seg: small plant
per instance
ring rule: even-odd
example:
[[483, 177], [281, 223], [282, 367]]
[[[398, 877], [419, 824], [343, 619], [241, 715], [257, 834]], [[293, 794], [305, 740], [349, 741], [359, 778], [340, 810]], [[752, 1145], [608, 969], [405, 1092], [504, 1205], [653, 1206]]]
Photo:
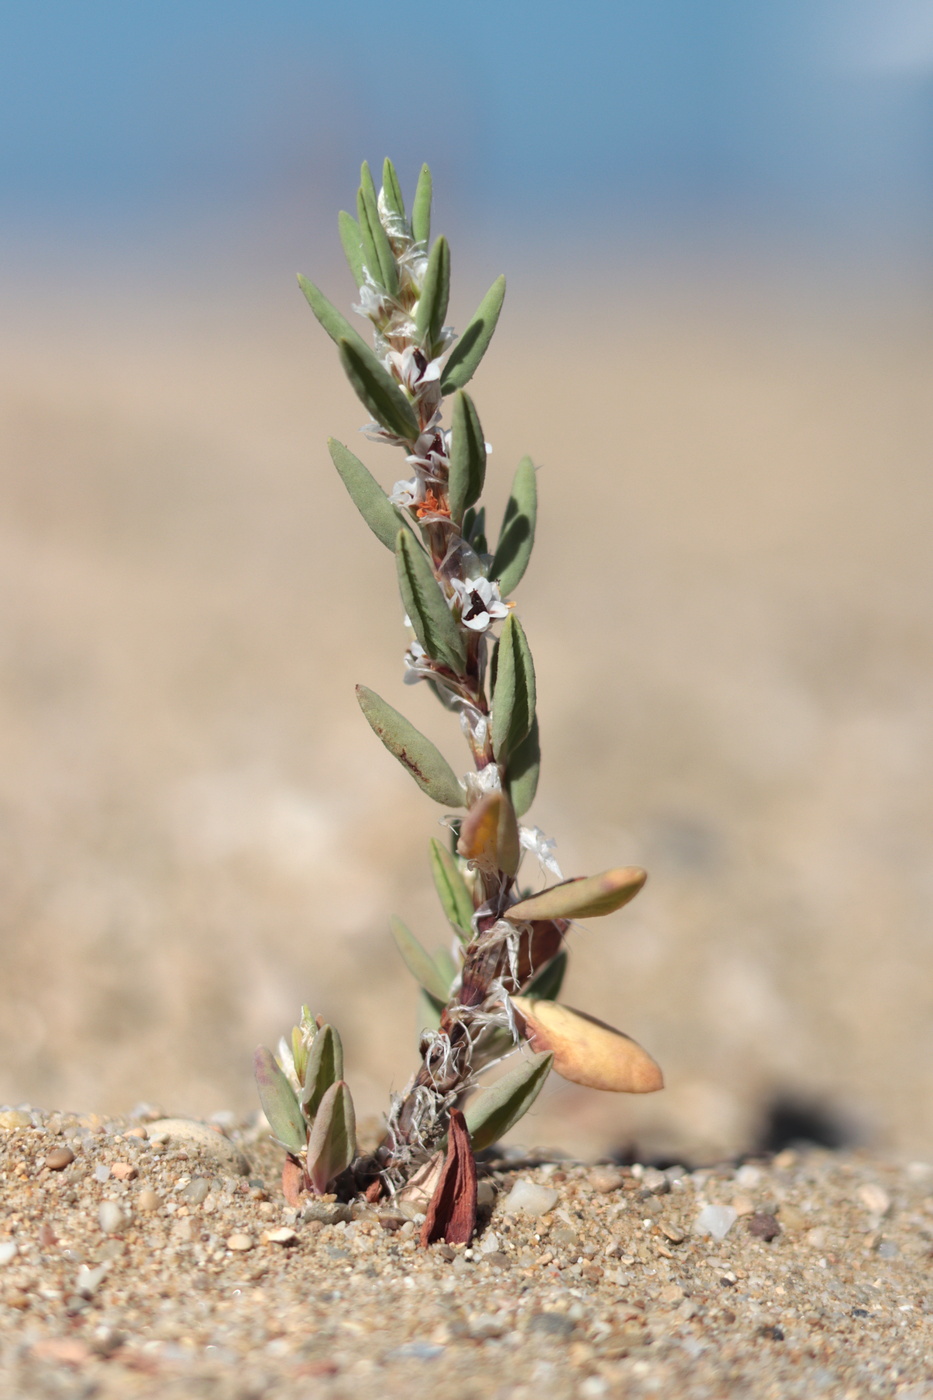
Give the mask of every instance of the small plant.
[[[387, 159], [379, 193], [364, 163], [355, 217], [339, 214], [340, 237], [360, 294], [357, 310], [373, 327], [372, 349], [314, 284], [298, 279], [316, 318], [335, 343], [349, 382], [373, 420], [364, 429], [370, 440], [401, 449], [411, 475], [387, 493], [349, 448], [331, 438], [329, 452], [353, 502], [376, 537], [393, 553], [410, 638], [404, 658], [406, 683], [424, 682], [457, 719], [474, 768], [461, 779], [431, 741], [374, 691], [357, 686], [359, 706], [373, 731], [428, 797], [455, 814], [444, 818], [450, 841], [431, 840], [428, 858], [453, 946], [431, 955], [398, 918], [390, 922], [397, 949], [421, 988], [421, 1063], [405, 1092], [392, 1098], [383, 1140], [372, 1155], [357, 1155], [353, 1103], [343, 1076], [343, 1052], [337, 1032], [306, 1009], [276, 1058], [264, 1047], [256, 1051], [256, 1079], [266, 1118], [287, 1155], [282, 1186], [293, 1205], [304, 1192], [369, 1198], [404, 1193], [428, 1206], [421, 1242], [469, 1240], [476, 1222], [476, 1152], [496, 1141], [529, 1110], [551, 1069], [573, 1082], [604, 1090], [645, 1093], [663, 1087], [659, 1067], [633, 1039], [557, 1001], [567, 962], [565, 936], [572, 921], [612, 913], [636, 895], [647, 877], [638, 867], [614, 869], [593, 877], [563, 880], [549, 842], [538, 829], [519, 825], [535, 796], [541, 766], [534, 667], [527, 640], [511, 599], [527, 568], [535, 536], [537, 478], [529, 457], [519, 462], [494, 550], [488, 547], [482, 496], [489, 448], [467, 386], [490, 343], [504, 298], [504, 278], [496, 280], [460, 337], [446, 324], [451, 252], [443, 235], [429, 247], [432, 187], [428, 166], [422, 168], [409, 217], [394, 168]], [[525, 853], [560, 882], [535, 893], [516, 883]], [[506, 1059], [508, 1068], [497, 1081], [475, 1093], [482, 1072]], [[450, 427], [442, 427], [442, 409], [451, 395]]]

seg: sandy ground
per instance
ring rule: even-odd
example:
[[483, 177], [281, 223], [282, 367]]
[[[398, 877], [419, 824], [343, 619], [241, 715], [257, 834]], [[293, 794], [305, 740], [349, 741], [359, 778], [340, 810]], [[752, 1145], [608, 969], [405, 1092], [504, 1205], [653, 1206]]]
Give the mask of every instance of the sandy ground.
[[[929, 324], [920, 310], [789, 289], [786, 294], [658, 276], [636, 288], [575, 283], [553, 307], [553, 275], [520, 270], [475, 395], [490, 442], [493, 517], [523, 451], [542, 463], [539, 549], [517, 598], [537, 662], [546, 769], [532, 819], [556, 840], [567, 874], [642, 862], [652, 878], [631, 908], [576, 933], [567, 1000], [635, 1034], [665, 1066], [668, 1090], [642, 1102], [586, 1093], [552, 1082], [520, 1136], [588, 1158], [633, 1146], [642, 1157], [699, 1164], [749, 1149], [805, 1112], [814, 1133], [870, 1143], [896, 1160], [933, 1157], [933, 984], [930, 967], [932, 777]], [[390, 559], [356, 518], [324, 453], [327, 432], [357, 445], [360, 414], [297, 291], [265, 303], [256, 288], [224, 284], [191, 294], [163, 270], [141, 288], [116, 281], [7, 289], [0, 341], [0, 827], [0, 1103], [118, 1114], [143, 1100], [180, 1114], [251, 1111], [250, 1052], [286, 1030], [304, 1000], [341, 1028], [360, 1112], [376, 1113], [413, 1066], [416, 997], [385, 932], [394, 911], [435, 947], [445, 938], [425, 864], [437, 814], [372, 739], [351, 698], [358, 680], [400, 705], [456, 758], [460, 741], [428, 697], [400, 686], [403, 636]], [[498, 267], [462, 274], [453, 311], [461, 323]], [[358, 448], [387, 484], [401, 473], [388, 451]]]
[[[418, 1214], [317, 1201], [300, 1211], [287, 1209], [274, 1181], [282, 1155], [248, 1133], [177, 1122], [19, 1113], [0, 1114], [0, 1391], [8, 1396], [71, 1397], [222, 1397], [237, 1400], [449, 1395], [454, 1400], [600, 1400], [613, 1397], [876, 1397], [927, 1400], [933, 1395], [933, 1294], [930, 1287], [933, 1171], [917, 1163], [898, 1167], [861, 1154], [785, 1150], [774, 1158], [698, 1170], [501, 1161], [484, 1170], [481, 1232], [470, 1247], [417, 1247]], [[518, 1182], [532, 1212], [514, 1210]]]

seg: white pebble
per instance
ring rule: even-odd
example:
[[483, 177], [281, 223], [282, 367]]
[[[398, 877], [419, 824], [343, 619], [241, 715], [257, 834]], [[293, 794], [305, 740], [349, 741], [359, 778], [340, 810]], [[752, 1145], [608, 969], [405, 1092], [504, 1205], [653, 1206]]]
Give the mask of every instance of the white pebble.
[[479, 1249], [482, 1254], [489, 1254], [498, 1251], [499, 1247], [499, 1240], [495, 1232], [489, 1231], [483, 1237], [479, 1245]]
[[540, 1216], [553, 1209], [559, 1198], [558, 1192], [538, 1185], [526, 1179], [519, 1178], [514, 1185], [502, 1204], [503, 1211], [507, 1214], [523, 1213]]
[[76, 1291], [82, 1298], [91, 1299], [107, 1273], [107, 1265], [102, 1265], [92, 1269], [85, 1265], [80, 1265], [76, 1281]]
[[234, 1233], [227, 1238], [226, 1245], [229, 1250], [236, 1252], [245, 1252], [251, 1250], [254, 1246], [254, 1241], [250, 1235], [243, 1233]]
[[101, 1230], [105, 1233], [112, 1234], [119, 1232], [126, 1223], [126, 1218], [123, 1210], [119, 1202], [115, 1200], [106, 1200], [101, 1203], [98, 1212], [98, 1219]]
[[17, 1246], [15, 1242], [11, 1240], [0, 1243], [0, 1266], [7, 1264], [14, 1258], [17, 1252]]
[[747, 1163], [739, 1167], [735, 1174], [735, 1178], [737, 1185], [744, 1189], [751, 1189], [756, 1187], [760, 1184], [762, 1177], [761, 1169], [753, 1164]]
[[110, 1166], [104, 1163], [98, 1163], [94, 1170], [94, 1177], [99, 1183], [104, 1183], [110, 1178], [111, 1172]]
[[693, 1233], [699, 1235], [709, 1235], [718, 1241], [724, 1239], [737, 1219], [737, 1211], [731, 1206], [711, 1204], [702, 1208], [693, 1225]]
[[859, 1188], [857, 1193], [860, 1201], [872, 1214], [881, 1217], [887, 1214], [891, 1205], [890, 1197], [883, 1187], [876, 1183], [865, 1183]]

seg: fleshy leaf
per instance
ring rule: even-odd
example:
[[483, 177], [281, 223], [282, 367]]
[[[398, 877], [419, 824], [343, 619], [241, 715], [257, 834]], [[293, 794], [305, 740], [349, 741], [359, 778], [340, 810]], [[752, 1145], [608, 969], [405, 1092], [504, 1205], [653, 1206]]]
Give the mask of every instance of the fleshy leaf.
[[520, 462], [514, 475], [511, 494], [505, 510], [504, 519], [489, 576], [499, 581], [500, 591], [504, 597], [513, 592], [525, 573], [533, 547], [536, 523], [537, 499], [535, 469], [531, 458], [526, 456]]
[[399, 952], [408, 969], [422, 988], [443, 1006], [448, 1001], [449, 985], [433, 960], [417, 939], [400, 919], [393, 915], [390, 921], [390, 929]]
[[535, 797], [539, 779], [541, 757], [538, 721], [536, 717], [529, 732], [509, 757], [506, 767], [505, 784], [518, 817], [522, 817], [530, 809]]
[[455, 859], [448, 849], [434, 837], [430, 840], [430, 857], [433, 878], [438, 895], [446, 916], [454, 929], [461, 937], [467, 939], [471, 936], [472, 920], [474, 911], [472, 898]]
[[357, 200], [357, 209], [365, 264], [372, 278], [394, 297], [398, 292], [398, 279], [396, 263], [387, 235], [379, 217], [377, 196], [368, 164], [364, 161], [361, 172], [361, 184]]
[[404, 201], [396, 170], [391, 160], [386, 156], [383, 165], [383, 174], [382, 178], [383, 194], [386, 206], [405, 219], [405, 210]]
[[516, 1124], [532, 1105], [541, 1089], [553, 1064], [553, 1055], [549, 1053], [521, 1054], [514, 1067], [497, 1082], [480, 1092], [466, 1107], [465, 1116], [470, 1133], [474, 1152], [480, 1151], [497, 1141]]
[[356, 1152], [356, 1134], [355, 1113], [349, 1089], [345, 1081], [340, 1080], [330, 1086], [322, 1097], [308, 1140], [307, 1153], [307, 1170], [314, 1192], [319, 1195], [325, 1193], [329, 1183], [349, 1166]]
[[542, 919], [580, 919], [604, 915], [619, 909], [631, 900], [643, 886], [647, 878], [646, 872], [638, 867], [615, 868], [596, 876], [577, 878], [563, 882], [519, 902], [504, 911], [504, 916], [510, 920], [519, 921]]
[[498, 645], [492, 708], [491, 730], [494, 754], [500, 763], [504, 763], [530, 732], [535, 717], [536, 695], [535, 673], [532, 658], [523, 629], [515, 613], [510, 613], [503, 626]]
[[460, 521], [466, 507], [473, 505], [482, 492], [486, 469], [486, 449], [483, 431], [472, 399], [463, 391], [458, 391], [453, 401], [449, 483], [448, 489], [451, 518], [456, 522]]
[[361, 235], [359, 225], [352, 215], [345, 211], [340, 211], [338, 218], [338, 225], [341, 242], [349, 267], [358, 287], [362, 285], [365, 280]]
[[327, 1024], [320, 1027], [311, 1047], [303, 1083], [302, 1100], [307, 1118], [313, 1120], [325, 1092], [330, 1086], [343, 1077], [343, 1053], [341, 1040], [335, 1029]]
[[380, 365], [378, 358], [351, 324], [314, 283], [299, 273], [298, 280], [302, 292], [323, 329], [339, 347], [341, 340], [348, 340], [359, 349], [368, 353], [374, 364]]
[[465, 652], [463, 638], [425, 552], [409, 532], [401, 530], [396, 537], [396, 557], [400, 592], [405, 609], [416, 635], [430, 658], [447, 666], [459, 674], [465, 667]]
[[327, 442], [331, 457], [351, 498], [368, 526], [382, 543], [394, 552], [400, 524], [405, 520], [397, 509], [389, 500], [385, 492], [364, 464], [343, 444], [331, 437]]
[[418, 420], [410, 402], [391, 375], [368, 348], [343, 337], [339, 342], [341, 362], [354, 390], [366, 408], [381, 425], [406, 442], [414, 442], [419, 432]]
[[415, 313], [416, 333], [429, 358], [433, 357], [432, 352], [434, 344], [438, 341], [447, 314], [450, 279], [450, 251], [446, 238], [440, 236], [434, 243], [429, 256], [421, 293]]
[[505, 277], [499, 276], [487, 293], [474, 316], [463, 331], [452, 350], [443, 373], [441, 387], [444, 394], [450, 393], [469, 382], [479, 365], [495, 330], [505, 293]]
[[566, 950], [561, 950], [533, 977], [524, 993], [525, 998], [547, 999], [554, 1002], [559, 995], [567, 969], [568, 957]]
[[490, 872], [499, 869], [513, 875], [517, 872], [521, 853], [517, 821], [510, 801], [506, 793], [498, 791], [488, 793], [475, 802], [462, 820], [457, 848], [458, 853], [466, 859], [475, 861], [480, 868]]
[[296, 1095], [286, 1076], [269, 1050], [264, 1047], [258, 1047], [254, 1056], [254, 1074], [258, 1092], [264, 1113], [277, 1140], [290, 1152], [299, 1153], [304, 1150], [307, 1137], [307, 1128]]
[[447, 1154], [437, 1187], [428, 1207], [420, 1236], [420, 1245], [424, 1247], [442, 1239], [450, 1244], [469, 1244], [476, 1227], [477, 1199], [477, 1171], [469, 1134], [463, 1113], [454, 1107], [450, 1114]]
[[567, 1080], [587, 1087], [615, 1092], [641, 1093], [654, 1092], [663, 1088], [663, 1076], [657, 1064], [637, 1042], [625, 1034], [585, 1014], [550, 1000], [538, 1000], [526, 996], [514, 997], [510, 999], [524, 1022], [530, 1043], [536, 1051], [554, 1053], [554, 1070]]
[[461, 807], [464, 803], [464, 793], [460, 781], [447, 761], [431, 741], [419, 731], [403, 716], [368, 687], [360, 685], [356, 687], [357, 698], [364, 715], [376, 735], [428, 796], [445, 807]]
[[411, 224], [413, 236], [416, 241], [427, 245], [430, 238], [432, 192], [432, 178], [428, 165], [424, 164], [421, 169], [413, 202]]

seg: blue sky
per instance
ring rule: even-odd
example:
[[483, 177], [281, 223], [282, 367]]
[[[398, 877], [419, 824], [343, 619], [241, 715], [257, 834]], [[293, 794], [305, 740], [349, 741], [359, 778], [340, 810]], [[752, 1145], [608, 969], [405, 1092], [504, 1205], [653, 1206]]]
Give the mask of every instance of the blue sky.
[[687, 238], [698, 218], [723, 228], [781, 229], [796, 237], [924, 248], [933, 217], [933, 6], [926, 0], [635, 0], [571, 4], [472, 0], [470, 5], [279, 0], [91, 0], [6, 4], [0, 23], [0, 207], [19, 231], [133, 220], [159, 224], [190, 218], [247, 218], [258, 204], [282, 204], [313, 187], [328, 210], [352, 196], [358, 159], [392, 153], [404, 173], [428, 158], [438, 181], [458, 192], [459, 214], [490, 209], [513, 227], [600, 232], [600, 222], [673, 228]]

